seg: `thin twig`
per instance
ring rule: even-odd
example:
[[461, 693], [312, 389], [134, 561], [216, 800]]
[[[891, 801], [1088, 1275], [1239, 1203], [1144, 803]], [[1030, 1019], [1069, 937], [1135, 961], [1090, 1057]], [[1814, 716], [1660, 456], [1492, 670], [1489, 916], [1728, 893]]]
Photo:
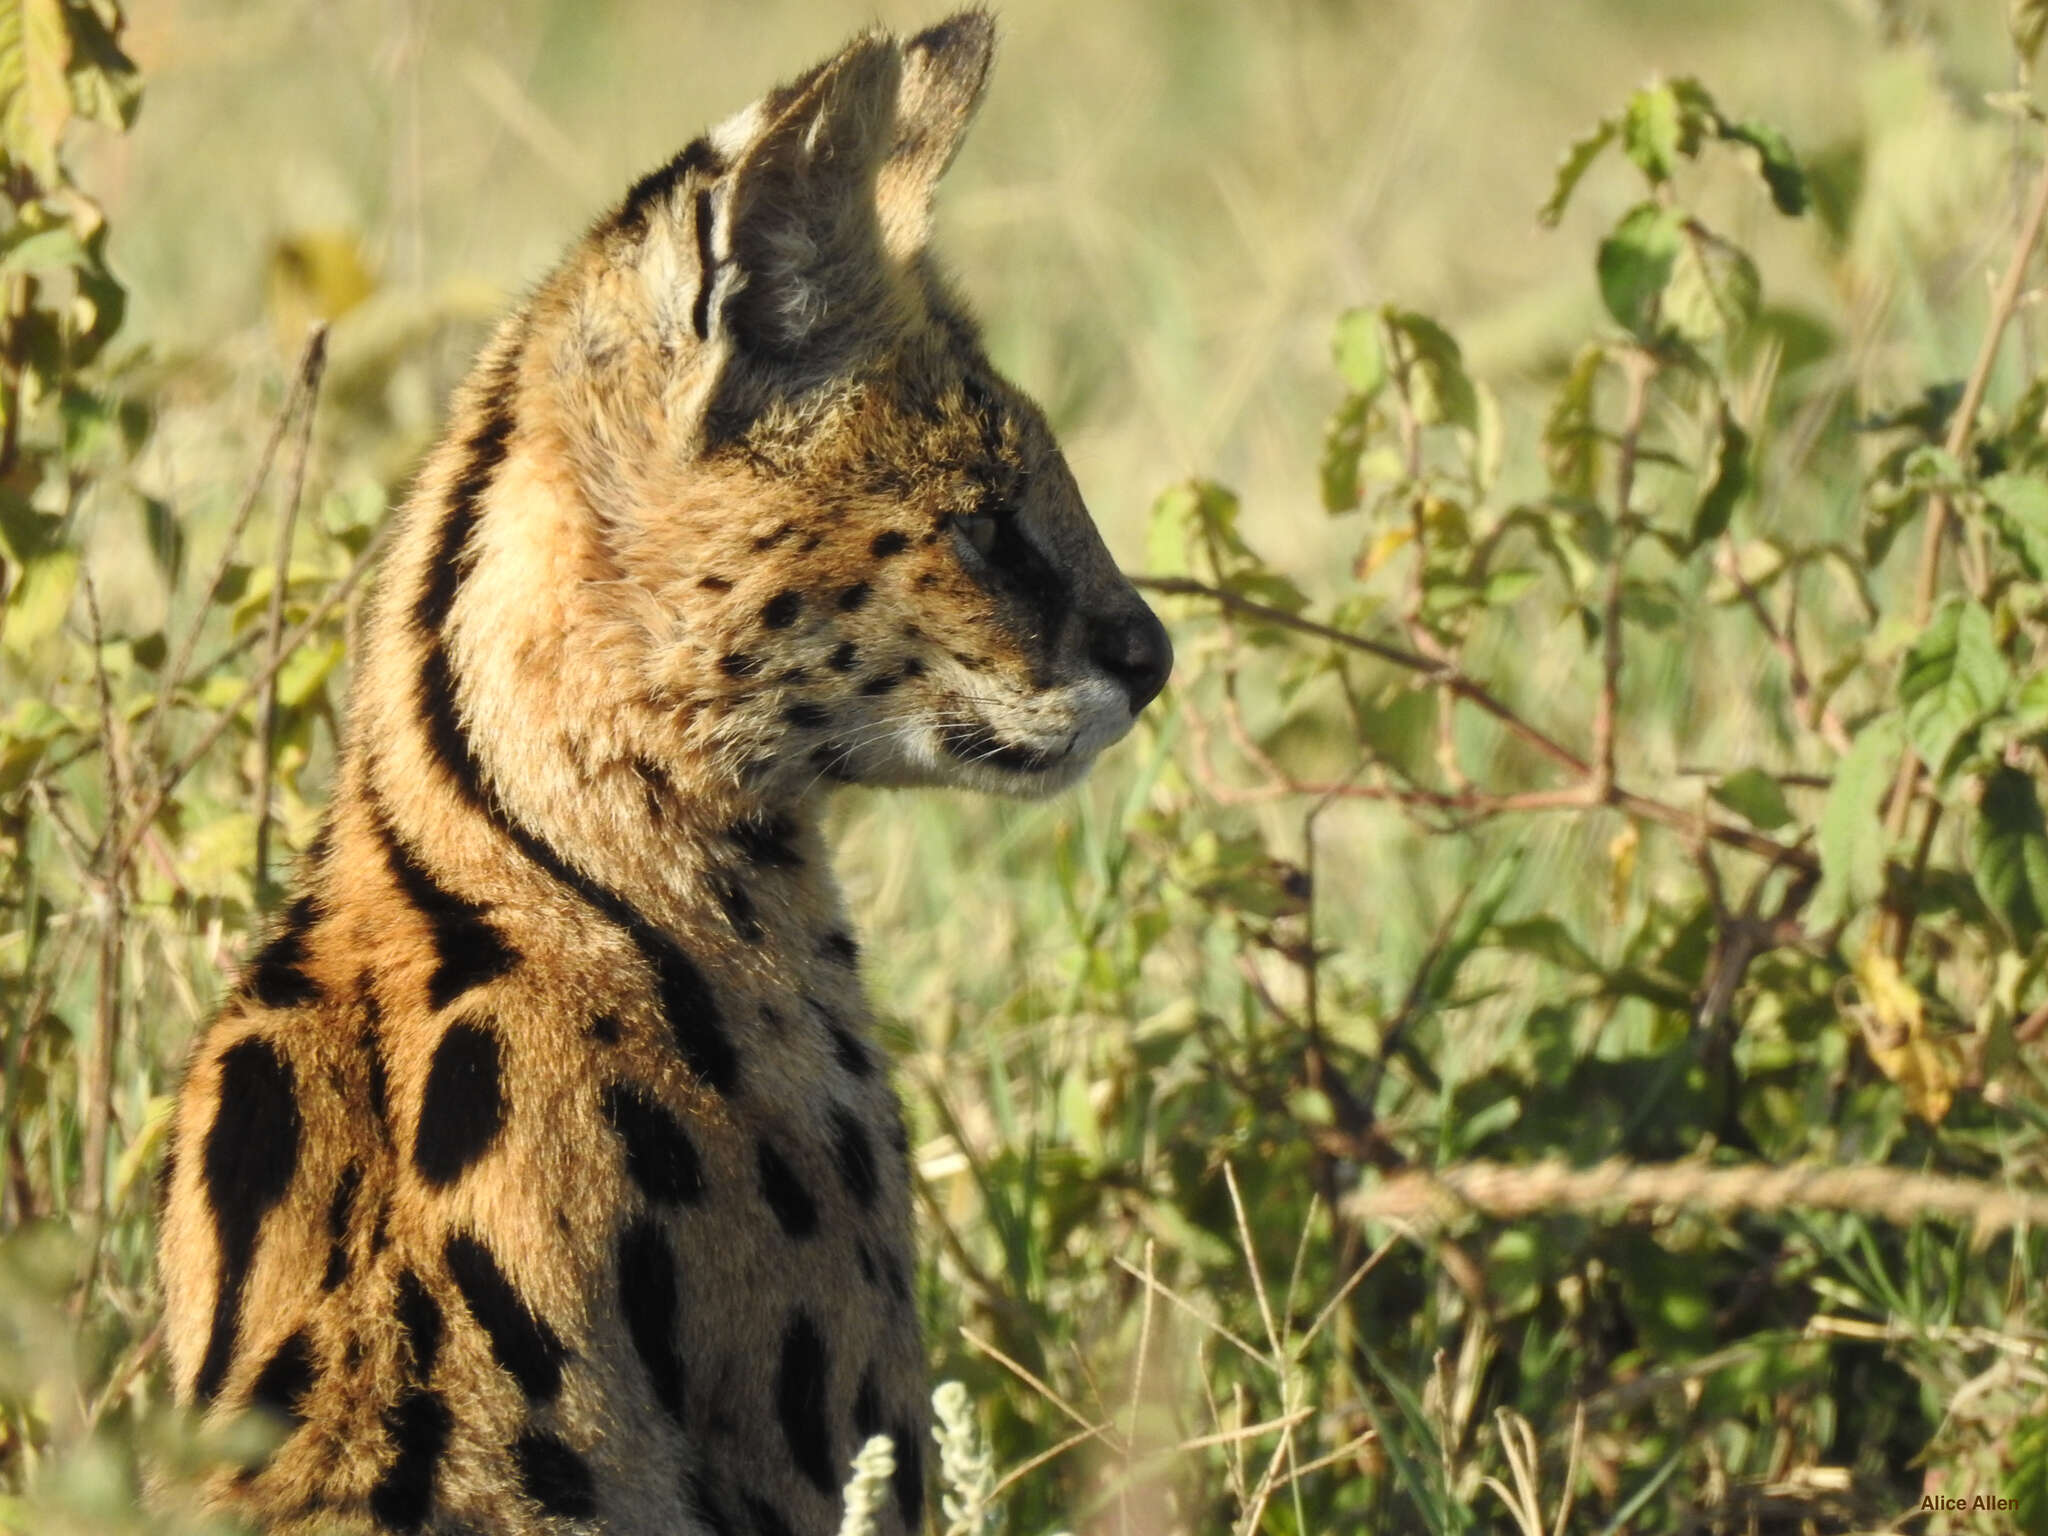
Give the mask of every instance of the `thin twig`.
[[268, 479], [277, 452], [301, 398], [324, 363], [325, 327], [323, 322], [310, 334], [299, 366], [258, 459], [257, 467], [231, 522], [229, 532], [186, 633], [160, 679], [160, 689], [135, 760], [143, 763], [152, 762], [167, 720], [171, 699], [181, 686], [219, 589], [232, 563], [253, 510]]
[[141, 813], [129, 825], [114, 859], [115, 868], [123, 868], [179, 783], [197, 766], [276, 671], [347, 599], [361, 578], [371, 569], [397, 525], [396, 519], [386, 521], [341, 579], [304, 620], [284, 638], [278, 663], [265, 666], [214, 719], [198, 741], [160, 775], [154, 792]]
[[253, 892], [260, 906], [264, 901], [269, 879], [269, 846], [274, 770], [277, 676], [282, 664], [284, 609], [289, 567], [326, 354], [324, 325], [316, 325], [308, 342], [301, 367], [298, 392], [303, 400], [289, 489], [285, 497], [266, 623], [268, 642], [266, 676], [259, 695], [257, 732], [258, 766]]
[[1615, 791], [1619, 680], [1623, 662], [1622, 599], [1627, 558], [1634, 541], [1634, 523], [1630, 505], [1651, 387], [1657, 372], [1657, 361], [1653, 353], [1639, 348], [1626, 352], [1623, 363], [1628, 392], [1617, 454], [1615, 504], [1616, 543], [1609, 571], [1602, 618], [1602, 679], [1593, 722], [1593, 789], [1599, 803], [1609, 803]]
[[[118, 1034], [124, 928], [121, 868], [108, 861], [97, 871], [101, 898], [100, 962], [90, 1060], [85, 1076], [85, 1118], [78, 1209], [93, 1227], [88, 1266], [95, 1269], [104, 1208], [107, 1159], [111, 1131], [114, 1060]], [[88, 570], [82, 582], [92, 645], [94, 677], [102, 735], [107, 824], [106, 845], [113, 845], [118, 830], [122, 790], [116, 746], [113, 701], [104, 663], [104, 635], [95, 582]]]

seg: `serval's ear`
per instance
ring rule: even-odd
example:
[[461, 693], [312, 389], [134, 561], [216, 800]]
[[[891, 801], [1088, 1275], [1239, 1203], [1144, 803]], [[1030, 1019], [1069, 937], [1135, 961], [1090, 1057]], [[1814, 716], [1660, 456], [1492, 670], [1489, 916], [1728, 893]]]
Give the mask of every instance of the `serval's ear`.
[[876, 210], [876, 175], [894, 140], [896, 104], [903, 62], [896, 42], [874, 32], [856, 40], [835, 58], [761, 101], [716, 131], [712, 139], [731, 165], [713, 250], [720, 266], [731, 265], [712, 324], [729, 332], [735, 366], [796, 367], [801, 374], [829, 372], [849, 357], [890, 307], [891, 285]]
[[953, 160], [983, 97], [994, 51], [996, 26], [990, 13], [977, 9], [960, 12], [903, 43], [902, 81], [897, 101], [895, 139], [879, 175], [878, 202], [885, 243], [892, 257], [904, 261], [922, 249], [929, 238], [935, 186]]

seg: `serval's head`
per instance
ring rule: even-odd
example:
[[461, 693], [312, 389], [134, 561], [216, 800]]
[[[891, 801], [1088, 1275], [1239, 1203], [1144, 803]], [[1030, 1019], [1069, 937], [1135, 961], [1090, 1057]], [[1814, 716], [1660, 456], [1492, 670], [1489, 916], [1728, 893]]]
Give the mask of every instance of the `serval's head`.
[[1112, 563], [1041, 411], [989, 365], [972, 319], [927, 252], [933, 195], [982, 97], [995, 35], [989, 16], [969, 10], [905, 41], [875, 31], [732, 118], [640, 182], [539, 296], [530, 317], [563, 407], [565, 449], [600, 524], [642, 691], [717, 720], [717, 751], [766, 790], [798, 791], [822, 778], [883, 784], [940, 783], [1035, 795], [1073, 783], [1165, 684], [1172, 652], [1163, 627]]

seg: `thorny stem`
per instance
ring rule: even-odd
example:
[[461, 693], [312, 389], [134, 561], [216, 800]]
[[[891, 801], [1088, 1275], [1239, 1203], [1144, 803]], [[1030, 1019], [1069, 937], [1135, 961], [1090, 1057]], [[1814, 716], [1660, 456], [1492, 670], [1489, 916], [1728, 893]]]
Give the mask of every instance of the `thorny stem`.
[[266, 676], [259, 699], [257, 737], [259, 754], [253, 892], [261, 903], [269, 884], [269, 840], [273, 789], [277, 678], [282, 662], [284, 607], [290, 560], [325, 359], [325, 327], [316, 325], [305, 349], [296, 393], [302, 397], [302, 409], [289, 489], [285, 497], [266, 623], [268, 642]]
[[[2048, 161], [2038, 174], [2011, 260], [1995, 292], [1986, 331], [1960, 401], [1950, 419], [1944, 447], [1950, 457], [1960, 463], [1968, 448], [2005, 332], [2017, 308], [2031, 261], [2048, 217]], [[1942, 549], [1953, 510], [1947, 492], [1936, 492], [1930, 499], [1915, 590], [1914, 621], [1916, 629], [1926, 627], [1939, 581]], [[1886, 841], [1893, 844], [1903, 835], [1921, 765], [1915, 749], [1910, 743], [1903, 749], [1891, 790], [1884, 823]], [[1910, 902], [1888, 914], [1892, 953], [1903, 955], [1910, 940], [1914, 917]]]

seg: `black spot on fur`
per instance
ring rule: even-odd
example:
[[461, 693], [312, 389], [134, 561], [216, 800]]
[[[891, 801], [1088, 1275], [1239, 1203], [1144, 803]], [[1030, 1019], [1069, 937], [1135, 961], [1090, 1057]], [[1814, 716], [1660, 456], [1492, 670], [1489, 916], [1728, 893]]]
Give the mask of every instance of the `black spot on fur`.
[[763, 936], [763, 930], [758, 920], [751, 897], [742, 884], [729, 875], [721, 874], [712, 877], [711, 883], [722, 910], [739, 938], [749, 944], [758, 944]]
[[733, 582], [725, 578], [712, 575], [700, 578], [697, 584], [700, 589], [721, 593], [731, 591]]
[[380, 1133], [388, 1122], [386, 1073], [383, 1058], [380, 1031], [382, 1011], [369, 978], [366, 974], [359, 982], [363, 1025], [359, 1046], [365, 1059], [367, 1096], [372, 1113]]
[[842, 642], [833, 652], [828, 660], [828, 665], [835, 671], [843, 673], [852, 670], [858, 659], [858, 649], [852, 642]]
[[333, 1291], [346, 1279], [349, 1265], [346, 1242], [348, 1224], [362, 1176], [360, 1165], [351, 1162], [344, 1170], [331, 1199], [328, 1214], [330, 1249], [326, 1268], [322, 1280], [322, 1291]]
[[213, 1215], [220, 1255], [215, 1303], [208, 1345], [195, 1381], [195, 1394], [203, 1404], [216, 1398], [233, 1357], [239, 1332], [242, 1299], [263, 1217], [284, 1197], [297, 1167], [302, 1126], [292, 1068], [269, 1041], [250, 1036], [225, 1049], [219, 1061], [216, 1115], [203, 1147], [202, 1177]]
[[714, 232], [715, 208], [709, 189], [700, 189], [693, 200], [693, 225], [699, 267], [698, 288], [692, 304], [692, 327], [699, 340], [708, 339], [709, 309], [716, 272], [720, 264], [714, 253]]
[[267, 1409], [287, 1419], [295, 1426], [304, 1423], [303, 1404], [316, 1379], [311, 1343], [304, 1330], [298, 1330], [285, 1340], [265, 1364], [249, 1391], [251, 1406]]
[[914, 679], [922, 676], [925, 671], [925, 664], [919, 659], [915, 657], [909, 657], [904, 660], [899, 670], [899, 676], [906, 680]]
[[828, 1035], [836, 1057], [843, 1069], [855, 1078], [866, 1078], [874, 1072], [874, 1063], [866, 1047], [844, 1023], [813, 1000], [807, 999], [807, 1003], [820, 1020]]
[[550, 1326], [530, 1309], [500, 1268], [487, 1246], [467, 1233], [451, 1234], [444, 1246], [444, 1259], [470, 1314], [487, 1336], [495, 1361], [514, 1378], [531, 1401], [548, 1401], [558, 1393], [568, 1352]]
[[688, 956], [663, 936], [655, 934], [642, 938], [641, 950], [654, 968], [657, 993], [663, 1013], [682, 1056], [695, 1073], [716, 1092], [729, 1094], [737, 1079], [738, 1059], [723, 1031], [717, 1006], [708, 983]]
[[428, 1006], [436, 1012], [446, 1007], [465, 992], [504, 975], [516, 966], [520, 957], [484, 917], [487, 909], [444, 888], [416, 859], [379, 807], [373, 805], [373, 819], [384, 850], [387, 870], [405, 898], [428, 923], [437, 961], [428, 983]]
[[920, 1440], [916, 1428], [908, 1422], [899, 1420], [895, 1426], [892, 1438], [896, 1448], [896, 1462], [892, 1477], [893, 1489], [905, 1528], [910, 1531], [921, 1530], [924, 1493]]
[[915, 579], [914, 586], [918, 591], [927, 591], [938, 585], [941, 578], [937, 572], [926, 571], [919, 574]]
[[671, 196], [694, 172], [715, 175], [722, 169], [722, 162], [708, 139], [701, 137], [693, 141], [667, 163], [643, 176], [632, 186], [615, 218], [616, 226], [634, 235], [643, 232], [654, 207]]
[[443, 1331], [443, 1315], [440, 1305], [422, 1283], [414, 1271], [409, 1268], [399, 1274], [394, 1299], [394, 1315], [401, 1328], [411, 1361], [408, 1379], [424, 1385], [431, 1376], [437, 1360]]
[[839, 929], [826, 933], [820, 940], [821, 951], [829, 958], [848, 968], [857, 966], [859, 959], [859, 947], [857, 941], [850, 935]]
[[387, 1243], [387, 1233], [389, 1214], [389, 1198], [388, 1193], [381, 1204], [371, 1230], [370, 1249], [372, 1256], [382, 1255]]
[[605, 1013], [594, 1017], [588, 1026], [588, 1032], [591, 1038], [602, 1044], [609, 1045], [615, 1044], [620, 1039], [622, 1030], [621, 1022], [615, 1014]]
[[620, 1237], [618, 1255], [620, 1307], [632, 1343], [646, 1370], [657, 1401], [674, 1422], [683, 1423], [685, 1371], [675, 1343], [680, 1292], [676, 1263], [661, 1230], [653, 1221], [641, 1221], [627, 1228]]
[[787, 1235], [798, 1240], [809, 1238], [817, 1229], [818, 1213], [815, 1201], [786, 1161], [765, 1139], [757, 1145], [757, 1164], [762, 1195]]
[[862, 582], [848, 586], [840, 593], [837, 600], [837, 607], [844, 612], [853, 612], [864, 606], [872, 592], [867, 583]]
[[901, 678], [894, 674], [883, 674], [869, 680], [861, 686], [860, 693], [865, 696], [881, 696], [895, 689], [901, 683]]
[[900, 553], [909, 546], [909, 539], [903, 532], [891, 530], [876, 535], [870, 546], [871, 555], [878, 559], [884, 559]]
[[687, 1475], [685, 1479], [685, 1495], [691, 1510], [708, 1529], [712, 1536], [746, 1536], [719, 1498], [709, 1479], [700, 1470]]
[[775, 1507], [764, 1500], [750, 1493], [743, 1496], [755, 1536], [795, 1536], [794, 1530]]
[[871, 1208], [878, 1192], [878, 1177], [873, 1149], [865, 1132], [853, 1115], [842, 1106], [832, 1113], [834, 1141], [840, 1175], [848, 1191], [863, 1209]]
[[837, 782], [846, 783], [858, 782], [850, 748], [842, 744], [829, 744], [812, 751], [809, 760], [821, 775]]
[[795, 846], [797, 826], [788, 816], [757, 813], [732, 824], [726, 836], [738, 846], [750, 863], [760, 867], [783, 868], [800, 868], [803, 861]]
[[475, 761], [459, 714], [455, 682], [445, 649], [437, 641], [429, 645], [420, 661], [418, 699], [422, 728], [433, 755], [455, 791], [469, 805], [481, 807], [488, 803], [479, 765]]
[[500, 1049], [496, 1032], [481, 1020], [464, 1019], [449, 1026], [435, 1050], [428, 1073], [413, 1146], [413, 1166], [426, 1182], [439, 1188], [450, 1185], [487, 1152], [503, 1127], [506, 1111], [500, 1076]]
[[804, 702], [798, 702], [787, 706], [783, 711], [783, 719], [791, 726], [800, 729], [818, 728], [827, 725], [830, 719], [829, 712], [821, 706]]
[[885, 1251], [881, 1257], [889, 1288], [898, 1303], [907, 1306], [912, 1301], [912, 1291], [902, 1256], [894, 1251]]
[[765, 604], [761, 612], [762, 623], [769, 629], [783, 629], [793, 624], [801, 612], [802, 596], [798, 591], [785, 590], [778, 593]]
[[525, 1494], [547, 1514], [570, 1519], [593, 1518], [597, 1510], [594, 1479], [588, 1465], [569, 1445], [554, 1436], [529, 1429], [514, 1444], [513, 1453]]
[[863, 1371], [853, 1407], [853, 1420], [856, 1431], [863, 1442], [882, 1432], [883, 1412], [873, 1366], [871, 1365]]
[[409, 1388], [384, 1416], [385, 1431], [397, 1450], [393, 1460], [371, 1491], [368, 1503], [374, 1519], [396, 1533], [420, 1531], [431, 1511], [438, 1468], [452, 1428], [452, 1418], [442, 1398], [434, 1393]]
[[482, 421], [465, 444], [463, 466], [452, 491], [427, 576], [414, 606], [413, 623], [422, 636], [437, 636], [446, 621], [466, 572], [467, 547], [480, 511], [480, 503], [504, 459], [515, 424], [507, 397], [516, 378], [517, 356], [515, 352], [498, 360], [486, 387], [492, 395]]
[[753, 549], [757, 552], [763, 552], [773, 548], [789, 535], [793, 530], [792, 523], [784, 522], [766, 534], [756, 537], [752, 542]]
[[760, 669], [761, 664], [758, 658], [748, 653], [733, 651], [720, 659], [720, 668], [729, 678], [744, 678], [756, 674]]
[[696, 1146], [673, 1114], [647, 1094], [627, 1084], [614, 1084], [604, 1091], [602, 1105], [605, 1117], [625, 1144], [627, 1172], [646, 1197], [658, 1203], [695, 1203], [704, 1192], [702, 1165]]
[[821, 1492], [829, 1496], [839, 1491], [839, 1467], [833, 1452], [828, 1410], [829, 1356], [825, 1341], [807, 1315], [800, 1311], [793, 1314], [783, 1334], [775, 1386], [776, 1411], [788, 1449], [799, 1471]]
[[251, 960], [244, 977], [244, 990], [265, 1008], [281, 1009], [305, 1006], [321, 997], [321, 988], [303, 969], [307, 958], [306, 937], [319, 918], [319, 906], [311, 895], [300, 895], [286, 910], [280, 927]]

